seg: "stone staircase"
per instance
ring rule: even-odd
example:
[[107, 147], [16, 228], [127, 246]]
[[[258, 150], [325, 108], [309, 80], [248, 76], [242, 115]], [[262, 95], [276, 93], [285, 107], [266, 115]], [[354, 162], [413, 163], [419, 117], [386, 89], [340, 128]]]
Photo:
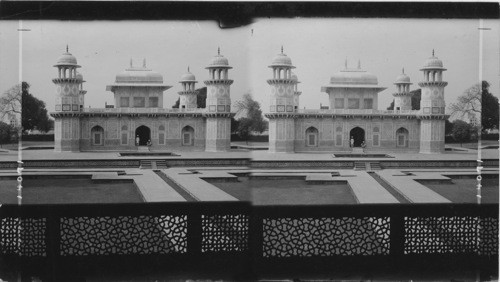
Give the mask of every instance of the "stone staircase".
[[150, 151], [148, 146], [138, 146], [137, 149], [138, 152], [148, 152]]
[[166, 160], [156, 160], [156, 165], [157, 169], [167, 169], [167, 165]]
[[354, 166], [354, 170], [366, 170], [366, 163], [364, 162], [355, 162]]
[[152, 161], [150, 160], [141, 160], [140, 163], [140, 169], [152, 169]]
[[161, 169], [166, 169], [167, 167], [166, 160], [141, 160], [140, 163], [140, 169], [150, 169], [154, 170]]
[[352, 148], [352, 154], [364, 154], [363, 148], [359, 147], [356, 147]]
[[380, 170], [382, 169], [379, 162], [355, 162], [354, 169], [355, 170], [362, 170], [369, 171]]
[[382, 169], [380, 163], [381, 162], [370, 162], [370, 166], [372, 171], [375, 170], [380, 170]]

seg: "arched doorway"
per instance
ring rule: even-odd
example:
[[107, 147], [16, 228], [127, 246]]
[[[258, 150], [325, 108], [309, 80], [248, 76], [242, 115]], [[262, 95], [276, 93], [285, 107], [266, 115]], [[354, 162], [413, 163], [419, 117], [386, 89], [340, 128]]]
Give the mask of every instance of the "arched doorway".
[[91, 130], [92, 145], [103, 145], [104, 143], [104, 129], [100, 126], [94, 126]]
[[182, 130], [181, 134], [182, 136], [182, 145], [185, 146], [194, 146], [194, 129], [190, 126], [185, 126]]
[[306, 131], [306, 146], [309, 147], [314, 147], [318, 146], [318, 130], [314, 127], [309, 127]]
[[408, 147], [408, 144], [409, 134], [408, 130], [402, 127], [396, 131], [396, 137], [397, 143], [396, 141], [397, 147]]
[[353, 147], [361, 147], [361, 145], [365, 139], [365, 132], [362, 128], [358, 127], [355, 127], [350, 131], [349, 138], [349, 145], [351, 141], [350, 140], [352, 138], [354, 139], [354, 143]]
[[141, 146], [146, 146], [149, 139], [150, 141], [151, 137], [151, 133], [149, 127], [142, 125], [137, 128], [135, 132], [135, 142], [137, 143], [137, 136], [139, 139], [139, 143], [140, 144], [135, 144]]

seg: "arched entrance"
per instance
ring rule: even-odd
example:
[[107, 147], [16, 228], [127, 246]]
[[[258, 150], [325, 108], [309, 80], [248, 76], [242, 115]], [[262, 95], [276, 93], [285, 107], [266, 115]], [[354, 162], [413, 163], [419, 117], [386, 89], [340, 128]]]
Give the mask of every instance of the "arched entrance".
[[[135, 139], [136, 145], [142, 146], [146, 146], [149, 139], [150, 141], [151, 137], [151, 133], [149, 127], [142, 125], [143, 126], [139, 126], [135, 131]], [[139, 139], [139, 144], [137, 144], [137, 136]]]
[[190, 126], [185, 126], [182, 130], [182, 145], [185, 146], [193, 146], [194, 144], [194, 129]]
[[318, 146], [318, 130], [314, 127], [309, 127], [306, 131], [306, 146], [309, 147], [314, 147]]
[[409, 132], [408, 131], [406, 128], [400, 127], [396, 132], [396, 136], [397, 144], [396, 142], [397, 147], [408, 147]]
[[104, 129], [100, 126], [94, 126], [91, 130], [92, 145], [103, 145], [104, 143]]
[[352, 137], [354, 139], [354, 143], [353, 147], [361, 147], [361, 145], [365, 139], [365, 132], [362, 128], [358, 127], [354, 127], [350, 132], [349, 137], [349, 145]]

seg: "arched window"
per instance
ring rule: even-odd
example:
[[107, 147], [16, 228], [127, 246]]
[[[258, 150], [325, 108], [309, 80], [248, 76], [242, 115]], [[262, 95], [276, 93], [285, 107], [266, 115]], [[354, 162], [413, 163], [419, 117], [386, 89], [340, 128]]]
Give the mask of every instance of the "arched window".
[[194, 146], [194, 129], [190, 126], [185, 126], [182, 130], [181, 134], [182, 140], [182, 145], [185, 146]]
[[160, 125], [159, 128], [158, 137], [158, 141], [159, 145], [164, 145], [165, 143], [165, 129], [164, 125]]
[[335, 132], [336, 130], [335, 145], [338, 147], [342, 147], [343, 143], [343, 141], [342, 126], [337, 126]]
[[128, 137], [129, 139], [128, 129], [127, 125], [123, 125], [121, 128], [121, 145], [128, 145]]
[[306, 146], [309, 147], [317, 147], [318, 145], [318, 130], [314, 127], [309, 127], [306, 131]]
[[91, 130], [91, 139], [92, 139], [91, 143], [92, 145], [101, 146], [104, 144], [104, 129], [100, 126], [93, 126]]
[[409, 134], [408, 130], [403, 127], [400, 127], [396, 132], [396, 146], [399, 147], [408, 147], [409, 139]]
[[373, 127], [372, 132], [373, 132], [372, 145], [376, 147], [380, 146], [380, 131], [379, 127]]

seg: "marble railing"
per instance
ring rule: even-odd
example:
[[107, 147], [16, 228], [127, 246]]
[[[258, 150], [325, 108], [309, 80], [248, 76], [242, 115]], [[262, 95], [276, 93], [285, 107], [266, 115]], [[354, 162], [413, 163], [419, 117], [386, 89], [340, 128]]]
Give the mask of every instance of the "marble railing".
[[88, 113], [136, 113], [141, 114], [145, 113], [147, 114], [152, 113], [150, 114], [159, 113], [159, 114], [166, 113], [181, 113], [188, 112], [186, 113], [194, 112], [199, 113], [206, 112], [206, 109], [200, 108], [187, 108], [183, 109], [175, 108], [84, 108], [81, 112]]
[[365, 109], [298, 109], [295, 113], [312, 114], [357, 114], [355, 115], [362, 114], [373, 114], [392, 115], [396, 114], [407, 115], [415, 115], [421, 112], [418, 110], [385, 110]]

